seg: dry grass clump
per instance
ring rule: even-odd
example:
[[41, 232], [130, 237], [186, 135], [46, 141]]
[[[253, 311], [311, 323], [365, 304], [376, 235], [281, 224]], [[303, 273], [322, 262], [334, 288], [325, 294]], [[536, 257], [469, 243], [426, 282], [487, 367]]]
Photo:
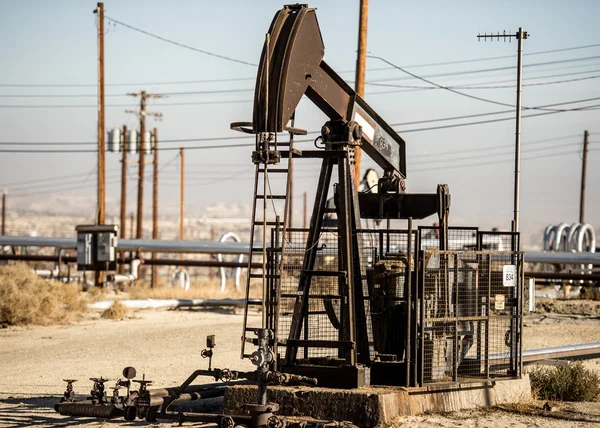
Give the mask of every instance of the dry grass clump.
[[[235, 299], [244, 298], [244, 292], [237, 292], [232, 280], [228, 281], [227, 287], [223, 293], [220, 289], [220, 283], [218, 279], [207, 279], [201, 280], [192, 280], [191, 287], [187, 291], [179, 287], [173, 287], [168, 284], [159, 283], [157, 287], [151, 289], [149, 283], [139, 281], [135, 284], [126, 290], [130, 299], [218, 299], [233, 298]], [[245, 289], [245, 282], [242, 281], [242, 289]]]
[[129, 311], [126, 307], [117, 300], [116, 299], [110, 307], [101, 313], [101, 318], [105, 319], [120, 320], [124, 319], [128, 315]]
[[530, 371], [530, 379], [532, 389], [539, 399], [555, 401], [597, 401], [600, 397], [600, 375], [588, 369], [581, 362], [577, 362], [572, 364], [564, 364], [552, 367], [537, 367]]
[[86, 303], [81, 297], [79, 286], [72, 284], [66, 284], [54, 281], [49, 281], [38, 277], [31, 268], [23, 264], [15, 264], [11, 265], [0, 266], [0, 324], [19, 325], [42, 325], [59, 324], [69, 322], [75, 314], [80, 313], [86, 310]]

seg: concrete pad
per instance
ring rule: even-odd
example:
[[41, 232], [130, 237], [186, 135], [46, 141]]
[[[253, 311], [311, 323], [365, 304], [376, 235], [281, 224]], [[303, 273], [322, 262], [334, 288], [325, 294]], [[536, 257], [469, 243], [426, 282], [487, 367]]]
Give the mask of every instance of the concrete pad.
[[[458, 384], [434, 385], [418, 388], [384, 387], [365, 387], [347, 390], [324, 388], [294, 387], [275, 386], [268, 389], [268, 401], [279, 403], [280, 407], [278, 414], [288, 416], [307, 416], [322, 420], [348, 421], [360, 427], [384, 427], [392, 424], [399, 416], [416, 415], [428, 412], [450, 412], [513, 402], [531, 399], [529, 378], [526, 376], [521, 379]], [[224, 399], [224, 414], [244, 414], [244, 404], [255, 402], [257, 397], [257, 387], [251, 385], [231, 386], [226, 391]]]

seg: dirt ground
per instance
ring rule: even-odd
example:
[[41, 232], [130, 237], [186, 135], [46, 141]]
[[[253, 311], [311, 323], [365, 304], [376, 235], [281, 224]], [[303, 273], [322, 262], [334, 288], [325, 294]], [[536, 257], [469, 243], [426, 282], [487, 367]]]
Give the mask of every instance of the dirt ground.
[[[125, 321], [102, 320], [97, 313], [90, 314], [82, 321], [71, 325], [43, 327], [8, 327], [0, 330], [0, 427], [55, 427], [78, 425], [82, 427], [113, 426], [149, 426], [144, 422], [104, 421], [85, 418], [74, 420], [56, 414], [52, 408], [64, 390], [64, 378], [74, 378], [80, 380], [74, 385], [77, 393], [86, 395], [91, 387], [90, 377], [102, 376], [116, 380], [124, 366], [136, 366], [139, 378], [143, 373], [158, 386], [173, 386], [179, 384], [196, 368], [207, 368], [207, 361], [200, 356], [207, 334], [215, 334], [217, 344], [213, 361], [215, 367], [249, 370], [253, 367], [248, 360], [239, 360], [239, 351], [242, 317], [238, 310], [199, 310], [150, 310], [138, 311]], [[411, 427], [431, 426], [448, 427], [569, 427], [600, 426], [600, 403], [553, 404], [553, 411], [541, 411], [542, 403], [535, 403], [532, 407], [525, 408], [483, 409], [443, 415], [426, 415], [402, 418], [396, 426]], [[524, 321], [524, 349], [530, 349], [579, 343], [600, 342], [600, 317], [596, 311], [566, 311], [565, 306], [573, 302], [555, 302], [545, 308], [539, 302], [541, 312], [527, 316]], [[600, 372], [600, 360], [591, 360], [585, 363], [590, 368]], [[596, 306], [598, 302], [579, 302]], [[519, 414], [525, 410], [530, 414]]]

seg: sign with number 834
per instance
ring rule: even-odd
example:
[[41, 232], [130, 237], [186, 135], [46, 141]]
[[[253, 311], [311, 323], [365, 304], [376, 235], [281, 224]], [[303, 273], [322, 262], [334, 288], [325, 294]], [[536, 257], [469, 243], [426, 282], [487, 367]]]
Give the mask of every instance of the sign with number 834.
[[517, 274], [515, 265], [504, 265], [503, 268], [503, 286], [506, 287], [514, 287], [516, 283], [516, 276]]

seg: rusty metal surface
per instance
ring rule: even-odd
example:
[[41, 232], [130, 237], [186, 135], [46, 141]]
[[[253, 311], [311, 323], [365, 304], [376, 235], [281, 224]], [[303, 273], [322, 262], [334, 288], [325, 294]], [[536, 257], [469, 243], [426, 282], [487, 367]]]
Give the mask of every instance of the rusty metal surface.
[[[296, 107], [308, 86], [308, 78], [318, 66], [324, 54], [324, 46], [316, 16], [315, 9], [309, 8], [302, 5], [289, 5], [278, 11], [273, 20], [269, 30], [269, 43], [264, 46], [257, 75], [255, 93], [253, 120], [253, 132], [281, 132], [291, 117]], [[267, 116], [263, 113], [268, 105]]]

